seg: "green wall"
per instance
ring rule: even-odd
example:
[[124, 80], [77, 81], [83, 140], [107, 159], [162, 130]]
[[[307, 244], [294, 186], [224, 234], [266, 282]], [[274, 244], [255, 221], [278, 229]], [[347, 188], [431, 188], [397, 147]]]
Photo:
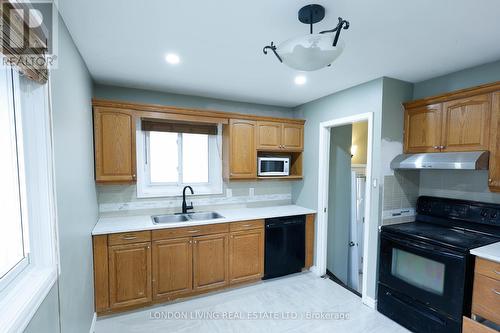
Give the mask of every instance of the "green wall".
[[52, 290], [43, 302], [25, 332], [48, 333], [56, 332], [61, 322], [61, 332], [88, 333], [94, 315], [93, 292], [93, 280], [91, 232], [97, 220], [97, 200], [94, 180], [93, 149], [93, 138], [91, 104], [92, 90], [93, 83], [87, 68], [76, 47], [61, 17], [59, 17], [59, 44], [58, 67], [51, 71], [52, 109], [54, 145], [55, 179], [61, 272], [57, 285], [59, 289]]
[[494, 62], [466, 69], [442, 76], [419, 82], [414, 85], [414, 93], [413, 98], [418, 99], [466, 88], [497, 81], [500, 81], [500, 61]]
[[145, 90], [130, 88], [96, 84], [94, 88], [94, 94], [95, 98], [124, 101], [149, 104], [157, 104], [171, 106], [196, 108], [220, 111], [269, 116], [280, 117], [293, 117], [293, 109], [289, 108], [257, 104], [247, 103], [185, 95], [176, 94], [164, 92]]

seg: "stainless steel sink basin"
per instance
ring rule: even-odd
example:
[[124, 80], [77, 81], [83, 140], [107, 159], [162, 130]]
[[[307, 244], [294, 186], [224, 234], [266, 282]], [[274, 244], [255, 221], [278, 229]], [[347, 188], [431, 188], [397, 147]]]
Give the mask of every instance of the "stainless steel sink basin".
[[183, 214], [178, 214], [180, 215], [164, 215], [152, 216], [152, 219], [154, 224], [171, 223], [184, 222], [188, 221], [188, 220], [187, 216]]
[[216, 212], [200, 212], [196, 213], [180, 214], [176, 214], [162, 215], [152, 216], [153, 224], [173, 223], [193, 221], [212, 220], [221, 218], [225, 218]]
[[201, 212], [197, 213], [191, 213], [187, 214], [189, 219], [192, 220], [198, 220], [196, 221], [203, 220], [209, 220], [223, 218], [223, 216], [216, 212]]

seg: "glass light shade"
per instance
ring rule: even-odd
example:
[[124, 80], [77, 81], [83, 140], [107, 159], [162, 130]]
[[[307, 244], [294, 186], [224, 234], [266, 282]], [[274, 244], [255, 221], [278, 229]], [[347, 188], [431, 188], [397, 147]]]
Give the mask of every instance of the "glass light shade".
[[340, 40], [334, 48], [333, 41], [334, 35], [330, 33], [326, 33], [324, 34], [311, 34], [290, 39], [278, 45], [276, 51], [282, 59], [283, 63], [294, 69], [305, 71], [314, 71], [326, 67], [338, 58], [342, 52], [345, 44]]

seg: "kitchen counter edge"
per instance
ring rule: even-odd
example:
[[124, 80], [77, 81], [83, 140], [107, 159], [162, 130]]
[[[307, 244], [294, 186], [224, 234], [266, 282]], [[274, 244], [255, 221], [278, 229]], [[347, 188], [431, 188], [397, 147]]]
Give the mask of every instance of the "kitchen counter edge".
[[296, 205], [286, 205], [284, 206], [277, 206], [253, 208], [230, 209], [214, 210], [225, 217], [220, 219], [159, 224], [153, 224], [152, 220], [150, 215], [125, 216], [113, 217], [100, 217], [92, 232], [92, 236], [128, 232], [166, 229], [193, 226], [226, 223], [280, 217], [301, 215], [316, 214], [315, 210], [310, 209]]
[[470, 252], [474, 255], [481, 258], [500, 263], [500, 242], [496, 242], [496, 243], [491, 244], [471, 250]]

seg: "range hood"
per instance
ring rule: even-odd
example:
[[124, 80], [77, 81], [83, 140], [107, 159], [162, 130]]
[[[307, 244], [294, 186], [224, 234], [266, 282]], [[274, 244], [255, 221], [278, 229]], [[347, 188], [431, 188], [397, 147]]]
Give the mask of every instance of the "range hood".
[[430, 169], [453, 170], [487, 170], [489, 161], [489, 151], [474, 151], [472, 152], [457, 152], [435, 153], [405, 154], [399, 155], [392, 160], [390, 165], [392, 170], [401, 169]]

